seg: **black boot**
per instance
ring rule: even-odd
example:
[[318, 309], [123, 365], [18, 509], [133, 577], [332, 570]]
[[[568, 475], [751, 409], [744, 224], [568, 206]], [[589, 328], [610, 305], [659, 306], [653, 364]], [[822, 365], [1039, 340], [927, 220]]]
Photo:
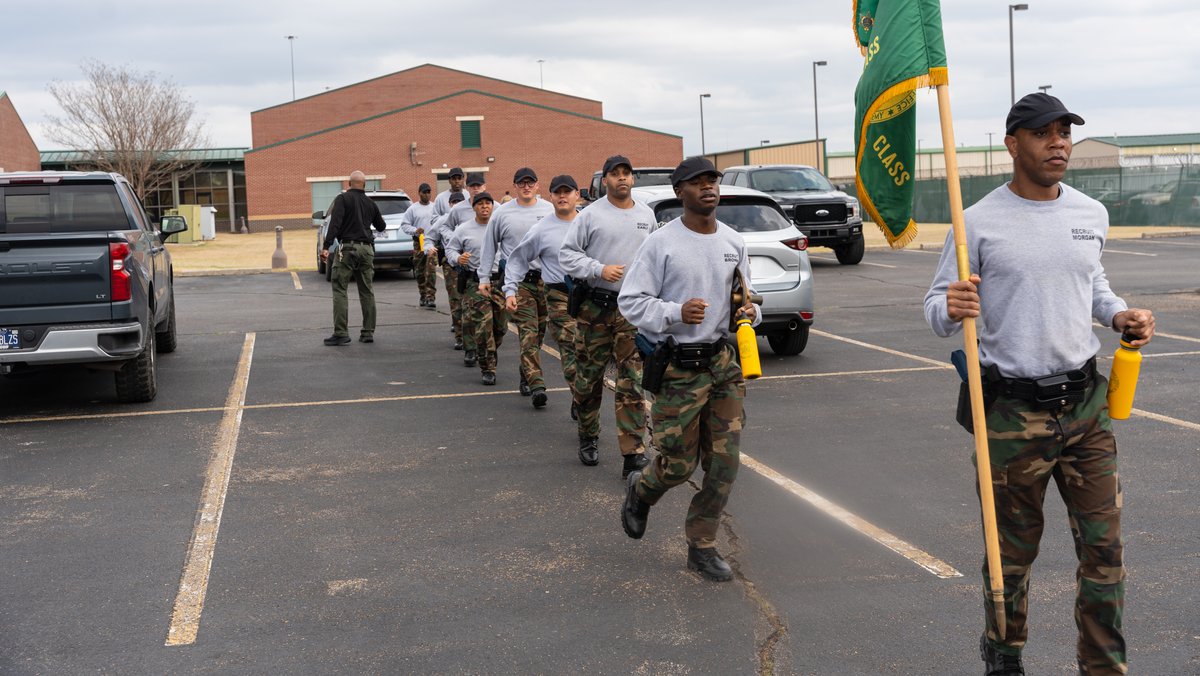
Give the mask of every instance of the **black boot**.
[[718, 581], [730, 581], [733, 576], [732, 570], [720, 555], [715, 548], [697, 548], [689, 545], [687, 566], [709, 580]]
[[649, 461], [644, 453], [639, 453], [623, 456], [624, 465], [623, 463], [622, 477], [626, 479], [632, 471], [640, 470], [648, 465]]
[[630, 538], [639, 539], [643, 537], [645, 531], [650, 505], [643, 501], [637, 494], [636, 487], [642, 476], [641, 471], [633, 471], [627, 478], [627, 491], [622, 509], [622, 525], [625, 532]]
[[578, 421], [578, 409], [577, 404], [573, 401], [571, 405], [570, 412], [570, 416], [573, 421]]
[[524, 374], [522, 373], [520, 377], [519, 391], [522, 396], [530, 396], [532, 393], [531, 389], [526, 379]]
[[483, 385], [494, 386], [496, 383], [496, 375], [494, 371], [486, 371], [482, 373], [481, 381]]
[[537, 388], [532, 391], [532, 405], [536, 408], [542, 408], [546, 406], [548, 398], [544, 388]]
[[1025, 674], [1020, 656], [1007, 655], [996, 650], [987, 639], [986, 634], [981, 636], [980, 643], [980, 650], [981, 658], [985, 663], [985, 676], [1024, 676]]
[[323, 340], [325, 346], [341, 346], [349, 344], [352, 342], [349, 336], [341, 336], [334, 334]]
[[579, 454], [579, 458], [583, 465], [592, 466], [597, 465], [599, 461], [598, 454], [598, 437], [580, 437]]
[[457, 337], [453, 345], [453, 349], [457, 351], [458, 350], [463, 350], [464, 348], [463, 340]]
[[469, 367], [474, 367], [477, 362], [476, 358], [476, 354], [474, 350], [466, 350], [464, 354], [464, 366]]

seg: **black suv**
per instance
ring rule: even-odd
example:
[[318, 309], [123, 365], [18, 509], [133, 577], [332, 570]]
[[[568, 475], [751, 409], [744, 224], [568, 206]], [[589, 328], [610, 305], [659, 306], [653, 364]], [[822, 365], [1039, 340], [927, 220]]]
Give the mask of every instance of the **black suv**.
[[860, 205], [856, 199], [839, 190], [817, 169], [802, 165], [750, 165], [725, 168], [721, 183], [752, 188], [769, 194], [781, 205], [785, 212], [808, 238], [810, 246], [832, 247], [840, 263], [850, 265], [859, 263], [863, 258], [864, 244]]

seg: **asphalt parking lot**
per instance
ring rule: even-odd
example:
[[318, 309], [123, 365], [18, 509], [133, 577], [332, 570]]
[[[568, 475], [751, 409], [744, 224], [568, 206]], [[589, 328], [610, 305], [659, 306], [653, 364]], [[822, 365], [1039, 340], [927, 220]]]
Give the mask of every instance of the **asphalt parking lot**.
[[[743, 466], [724, 520], [721, 549], [737, 565], [735, 582], [711, 584], [686, 571], [682, 523], [690, 491], [675, 490], [652, 511], [645, 540], [628, 540], [617, 523], [623, 489], [608, 397], [599, 467], [580, 466], [565, 386], [553, 357], [545, 354], [551, 405], [538, 412], [516, 392], [516, 339], [511, 334], [500, 351], [499, 387], [486, 389], [451, 347], [444, 291], [436, 313], [421, 309], [410, 277], [379, 276], [377, 343], [328, 349], [321, 344], [331, 327], [329, 285], [315, 273], [178, 278], [180, 349], [159, 361], [159, 396], [151, 405], [115, 404], [110, 375], [65, 368], [0, 383], [0, 673], [309, 673], [978, 674], [981, 542], [970, 460], [972, 439], [953, 423], [956, 378], [946, 359], [962, 339], [936, 339], [925, 325], [920, 306], [938, 257], [934, 251], [869, 252], [860, 266], [842, 267], [820, 248], [812, 252], [818, 313], [808, 347], [800, 357], [776, 358], [760, 340], [765, 376], [749, 385]], [[1125, 621], [1133, 674], [1200, 673], [1200, 507], [1200, 411], [1200, 237], [1111, 241], [1104, 259], [1113, 288], [1132, 304], [1156, 311], [1159, 335], [1146, 352], [1133, 418], [1115, 423], [1122, 459], [1129, 582]], [[1034, 570], [1026, 667], [1031, 674], [1074, 674], [1074, 559], [1064, 507], [1051, 486], [1041, 554]], [[1105, 373], [1117, 336], [1099, 328]]]

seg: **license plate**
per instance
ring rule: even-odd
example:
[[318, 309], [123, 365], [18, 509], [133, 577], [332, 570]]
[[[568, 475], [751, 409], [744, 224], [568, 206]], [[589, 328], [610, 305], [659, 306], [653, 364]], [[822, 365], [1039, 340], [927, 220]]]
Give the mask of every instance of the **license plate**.
[[388, 231], [375, 232], [375, 239], [380, 240], [385, 240], [390, 239], [390, 232]]
[[12, 329], [0, 328], [0, 350], [14, 349], [19, 348], [19, 334], [18, 329]]

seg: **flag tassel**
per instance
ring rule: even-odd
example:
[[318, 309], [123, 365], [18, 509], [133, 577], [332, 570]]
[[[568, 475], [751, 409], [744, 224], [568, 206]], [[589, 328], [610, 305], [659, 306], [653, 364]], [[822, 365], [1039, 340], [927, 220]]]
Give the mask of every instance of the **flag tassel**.
[[[985, 416], [975, 320], [969, 317], [962, 320], [976, 452], [976, 461], [991, 598], [995, 609], [997, 631], [1001, 640], [1005, 638], [1006, 628], [1003, 577]], [[937, 84], [937, 92], [946, 168], [947, 182], [959, 280], [969, 280], [970, 269], [950, 103], [948, 84]]]

